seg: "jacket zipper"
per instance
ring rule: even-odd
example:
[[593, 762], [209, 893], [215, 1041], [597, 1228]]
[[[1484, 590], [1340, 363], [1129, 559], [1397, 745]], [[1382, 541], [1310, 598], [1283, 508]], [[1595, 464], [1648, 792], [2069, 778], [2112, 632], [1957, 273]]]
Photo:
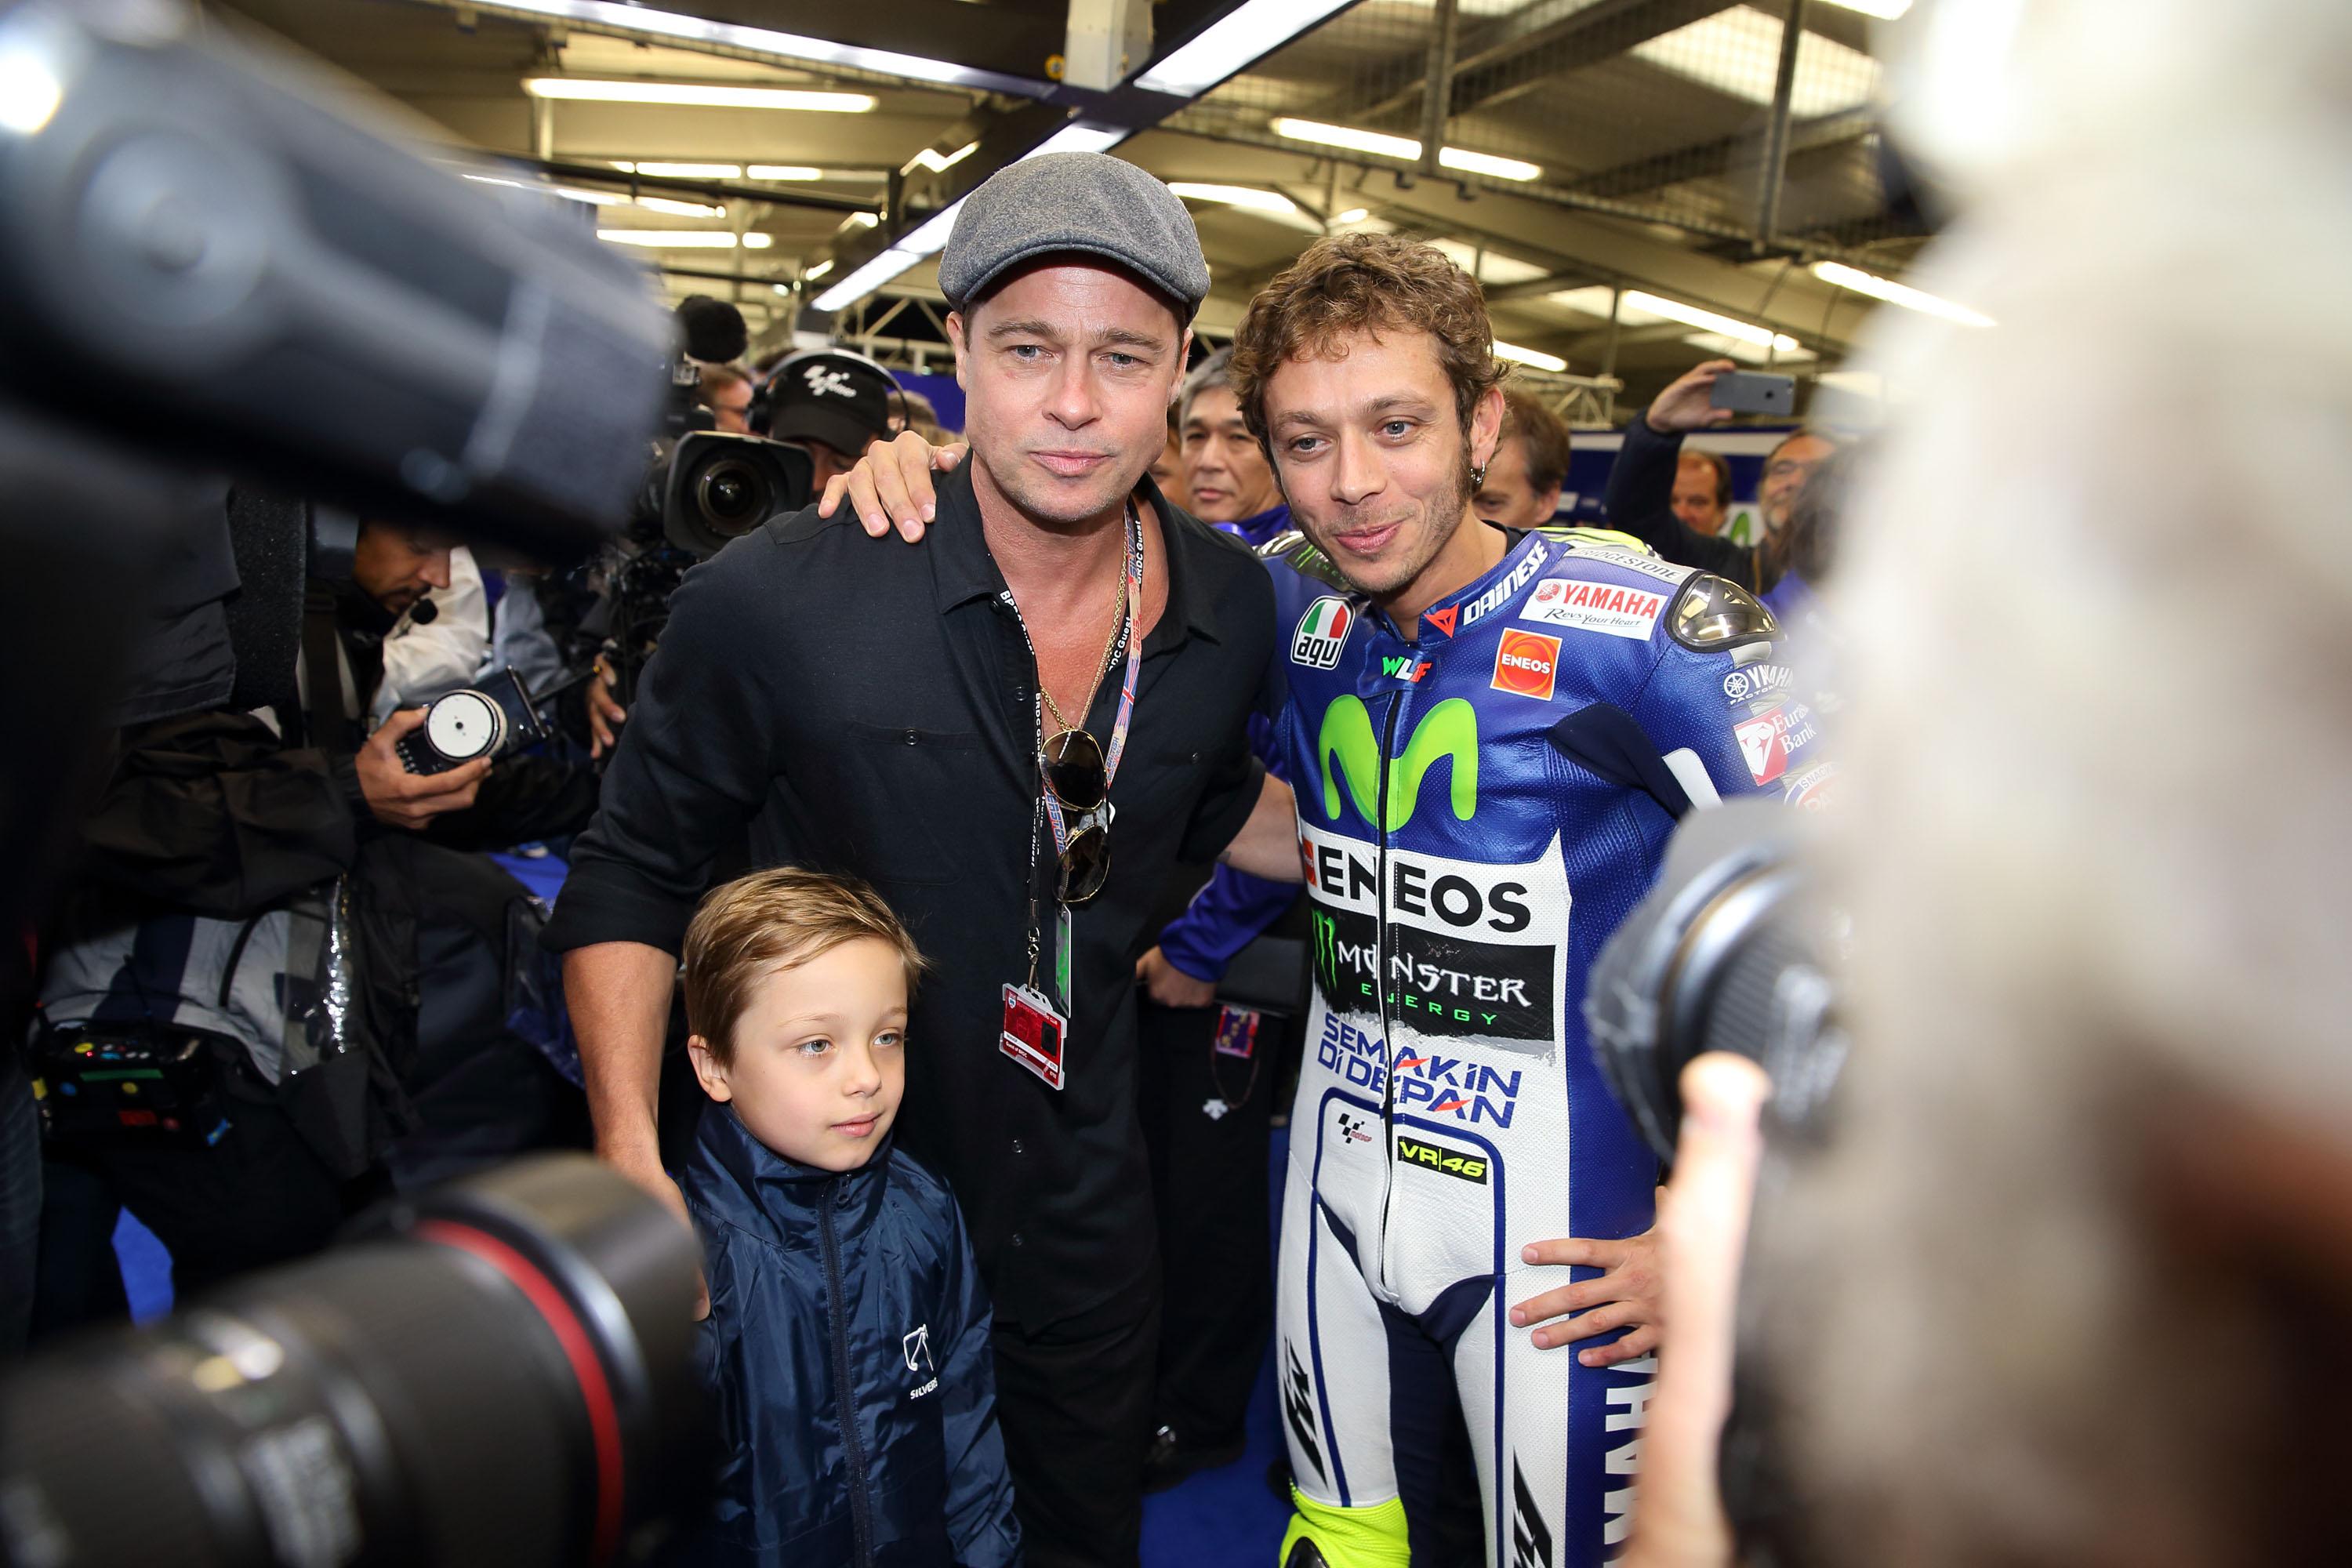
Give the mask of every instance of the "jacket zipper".
[[1396, 1100], [1395, 1065], [1399, 1051], [1387, 996], [1388, 977], [1391, 971], [1391, 929], [1387, 917], [1388, 906], [1390, 832], [1386, 822], [1393, 739], [1409, 694], [1401, 690], [1394, 695], [1385, 716], [1379, 754], [1376, 811], [1376, 885], [1375, 999], [1388, 1059], [1383, 1080], [1382, 1127], [1383, 1196], [1376, 1269], [1381, 1289], [1387, 1290], [1390, 1205], [1393, 1189], [1395, 1145], [1392, 1119]]
[[871, 1563], [871, 1508], [865, 1458], [858, 1427], [856, 1386], [852, 1379], [847, 1340], [847, 1310], [833, 1212], [839, 1181], [826, 1182], [820, 1204], [820, 1235], [826, 1273], [829, 1304], [829, 1331], [837, 1416], [848, 1474], [855, 1563], [863, 1568]]

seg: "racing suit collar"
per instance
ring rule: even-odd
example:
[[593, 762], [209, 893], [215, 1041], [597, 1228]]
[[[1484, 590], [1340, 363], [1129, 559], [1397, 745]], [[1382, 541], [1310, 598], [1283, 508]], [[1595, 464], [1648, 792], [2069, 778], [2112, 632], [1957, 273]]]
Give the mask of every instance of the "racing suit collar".
[[[1526, 564], [1530, 555], [1546, 548], [1537, 534], [1479, 520], [1480, 525], [1503, 533], [1506, 542], [1503, 554], [1495, 566], [1454, 592], [1433, 602], [1419, 614], [1419, 634], [1412, 641], [1421, 646], [1446, 642], [1462, 630], [1463, 609], [1518, 574], [1522, 574], [1517, 584], [1501, 596], [1505, 600], [1524, 590], [1533, 581], [1534, 570]], [[1401, 636], [1383, 610], [1380, 618], [1391, 636]], [[1480, 617], [1500, 607], [1500, 600], [1478, 614]]]

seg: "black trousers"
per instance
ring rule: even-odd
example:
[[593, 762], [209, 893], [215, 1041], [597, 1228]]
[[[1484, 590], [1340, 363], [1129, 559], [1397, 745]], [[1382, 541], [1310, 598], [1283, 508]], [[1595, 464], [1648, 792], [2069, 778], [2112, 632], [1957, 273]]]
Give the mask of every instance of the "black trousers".
[[1139, 997], [1142, 1057], [1139, 1104], [1150, 1161], [1165, 1288], [1153, 1425], [1170, 1426], [1187, 1449], [1220, 1448], [1243, 1443], [1247, 1406], [1271, 1332], [1273, 1289], [1268, 1180], [1270, 1116], [1280, 1088], [1287, 1019], [1261, 1014], [1246, 1057], [1216, 1047], [1221, 1008], [1170, 1009]]
[[1151, 1432], [1154, 1360], [1160, 1334], [1159, 1280], [1150, 1277], [1094, 1308], [1065, 1321], [1040, 1325], [997, 1323], [993, 1338], [999, 1415], [1028, 1568], [1134, 1568], [1139, 1562], [1144, 1461]]

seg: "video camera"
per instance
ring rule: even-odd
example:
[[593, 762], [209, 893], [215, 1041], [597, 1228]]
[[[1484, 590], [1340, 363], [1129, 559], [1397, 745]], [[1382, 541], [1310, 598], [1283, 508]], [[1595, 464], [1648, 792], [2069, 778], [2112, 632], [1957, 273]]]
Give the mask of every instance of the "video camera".
[[[383, 112], [338, 103], [299, 60], [257, 53], [172, 0], [0, 0], [0, 701], [14, 739], [0, 763], [0, 929], [32, 930], [70, 823], [159, 581], [203, 521], [222, 528], [219, 489], [195, 506], [196, 475], [227, 471], [242, 481], [563, 563], [591, 554], [624, 525], [660, 406], [671, 326], [641, 271], [548, 202], [479, 182], [406, 148]], [[510, 1563], [634, 1560], [698, 1507], [709, 1472], [692, 1346], [695, 1242], [671, 1214], [584, 1159], [509, 1166], [394, 1215], [389, 1236], [236, 1286], [162, 1327], [35, 1359], [0, 1395], [0, 1562], [124, 1565], [160, 1562]]]

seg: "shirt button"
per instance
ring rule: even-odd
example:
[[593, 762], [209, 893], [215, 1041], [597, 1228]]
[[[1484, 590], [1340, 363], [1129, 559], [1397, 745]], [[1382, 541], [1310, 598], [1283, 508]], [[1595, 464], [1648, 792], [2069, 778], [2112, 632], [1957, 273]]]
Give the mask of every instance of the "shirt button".
[[1016, 1156], [1024, 1153], [1023, 1142], [1016, 1138], [1012, 1141], [1012, 1151]]
[[1024, 1244], [1022, 1235], [1016, 1232], [1012, 1234], [1009, 1237], [1009, 1246], [1017, 1248], [1022, 1247]]
[[906, 744], [911, 747], [919, 744], [919, 734], [917, 731], [910, 728], [905, 731], [904, 739]]

